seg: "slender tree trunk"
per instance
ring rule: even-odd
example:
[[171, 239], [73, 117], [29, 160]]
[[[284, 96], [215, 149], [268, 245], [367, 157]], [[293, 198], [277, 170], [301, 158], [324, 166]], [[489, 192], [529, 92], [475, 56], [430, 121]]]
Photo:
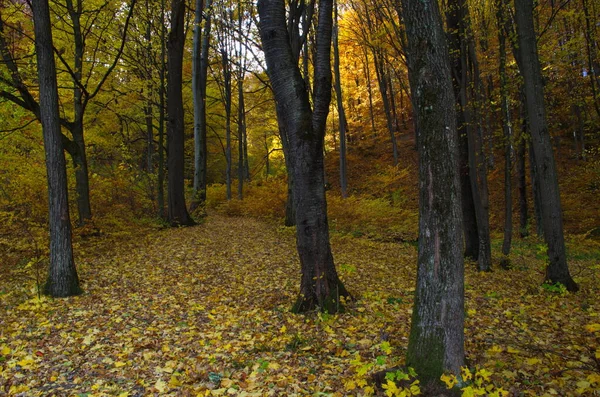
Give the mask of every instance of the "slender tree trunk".
[[464, 265], [461, 245], [455, 243], [462, 238], [462, 224], [460, 204], [460, 186], [457, 169], [458, 159], [455, 106], [447, 47], [437, 2], [430, 0], [402, 0], [402, 7], [408, 42], [407, 59], [416, 123], [419, 134], [419, 244], [417, 282], [406, 363], [415, 369], [423, 384], [439, 384], [442, 373], [447, 372], [459, 374], [465, 358], [464, 347]]
[[[505, 147], [505, 169], [504, 173], [505, 205], [505, 212], [504, 235], [502, 249], [503, 258], [500, 265], [504, 268], [509, 268], [510, 264], [509, 255], [511, 247], [512, 233], [512, 193], [511, 174], [512, 164], [511, 160], [512, 142], [512, 125], [508, 100], [508, 84], [506, 68], [506, 40], [503, 29], [499, 29], [498, 33], [499, 51], [500, 100], [500, 104]], [[496, 9], [498, 26], [503, 27], [507, 17], [503, 0], [496, 0]]]
[[[154, 155], [154, 138], [153, 115], [152, 97], [153, 89], [152, 67], [148, 66], [146, 75], [147, 81], [146, 105], [144, 109], [146, 125], [146, 139], [147, 143], [146, 164], [146, 170], [148, 173], [152, 173], [154, 169], [153, 159]], [[148, 60], [152, 59], [152, 50], [151, 23], [152, 23], [149, 10], [149, 1], [146, 0], [146, 14], [148, 18], [145, 37], [147, 44], [146, 53], [148, 57]]]
[[158, 132], [158, 173], [157, 177], [158, 181], [158, 196], [157, 200], [158, 210], [158, 214], [161, 219], [166, 220], [168, 215], [165, 212], [164, 190], [165, 172], [165, 141], [164, 137], [165, 125], [165, 72], [166, 38], [166, 29], [164, 21], [165, 17], [165, 0], [161, 0], [161, 44], [159, 72], [159, 79], [160, 83], [159, 90], [159, 109]]
[[286, 28], [284, 2], [280, 0], [259, 0], [258, 7], [260, 18], [260, 34], [264, 49], [268, 72], [277, 105], [278, 120], [284, 131], [284, 136], [289, 139], [288, 156], [292, 166], [294, 203], [296, 214], [296, 237], [302, 272], [300, 294], [294, 308], [294, 312], [306, 312], [316, 308], [333, 313], [343, 309], [341, 298], [350, 296], [337, 275], [330, 246], [323, 174], [323, 147], [326, 121], [331, 99], [331, 74], [330, 53], [332, 29], [332, 0], [319, 0], [319, 12], [314, 67], [314, 107], [312, 112], [304, 81], [292, 52], [288, 32]]
[[40, 116], [43, 131], [47, 173], [50, 235], [50, 264], [48, 278], [44, 288], [44, 292], [54, 297], [66, 297], [81, 293], [78, 277], [73, 257], [70, 217], [69, 213], [66, 165], [61, 137], [59, 118], [58, 92], [52, 38], [49, 6], [47, 0], [37, 0], [32, 2], [34, 25], [36, 53], [38, 64]]
[[172, 0], [171, 19], [171, 30], [169, 34], [167, 45], [168, 53], [168, 66], [167, 121], [168, 157], [168, 221], [173, 226], [180, 226], [193, 225], [194, 223], [187, 210], [185, 200], [184, 171], [184, 114], [182, 92], [182, 77], [183, 55], [185, 39], [184, 32], [185, 0]]
[[[518, 177], [517, 177], [519, 197], [519, 213], [520, 225], [519, 229], [520, 237], [523, 238], [529, 235], [528, 227], [529, 221], [526, 182], [526, 153], [527, 149], [526, 144], [526, 136], [521, 135], [518, 142], [517, 159], [517, 169]], [[526, 128], [525, 120], [523, 120], [523, 128]], [[524, 133], [524, 129], [522, 133]]]
[[466, 96], [467, 82], [466, 47], [466, 34], [463, 21], [464, 15], [463, 3], [456, 1], [448, 9], [446, 16], [448, 31], [449, 45], [451, 57], [452, 78], [455, 98], [459, 108], [456, 113], [457, 119], [456, 123], [459, 148], [459, 174], [461, 189], [461, 204], [465, 247], [464, 256], [478, 261], [479, 251], [479, 237], [475, 207], [473, 187], [471, 175], [473, 171], [469, 164], [469, 130], [470, 126], [466, 118], [468, 110], [466, 108], [467, 103]]
[[339, 141], [340, 177], [340, 182], [342, 198], [347, 198], [347, 175], [346, 152], [346, 131], [347, 125], [345, 112], [343, 104], [340, 69], [340, 62], [338, 38], [338, 18], [337, 1], [334, 0], [334, 19], [333, 38], [334, 60], [335, 82], [335, 88], [337, 104], [337, 107], [339, 118], [338, 122], [339, 126]]
[[[471, 179], [477, 224], [479, 244], [478, 257], [478, 269], [481, 271], [491, 271], [491, 242], [489, 224], [489, 196], [487, 178], [487, 162], [485, 157], [483, 131], [483, 117], [479, 109], [485, 100], [483, 85], [480, 76], [479, 67], [472, 36], [468, 36], [467, 49], [471, 66], [470, 88], [472, 92], [470, 96], [470, 102], [469, 106], [473, 116], [468, 118], [472, 119], [473, 127], [468, 130], [472, 134], [469, 138], [471, 147], [469, 157], [470, 157]], [[468, 27], [468, 32], [471, 32], [470, 23], [470, 19], [466, 2], [465, 9], [467, 17]]]
[[386, 117], [387, 127], [390, 136], [392, 147], [394, 166], [398, 165], [399, 161], [396, 138], [395, 136], [393, 119], [390, 102], [388, 94], [387, 77], [387, 72], [385, 66], [385, 61], [382, 54], [378, 54], [378, 50], [374, 50], [374, 59], [378, 83]]
[[77, 0], [74, 5], [72, 0], [67, 0], [66, 4], [71, 19], [74, 38], [74, 70], [73, 83], [74, 117], [71, 132], [77, 149], [76, 154], [73, 158], [75, 168], [76, 190], [76, 198], [78, 210], [78, 225], [83, 226], [87, 220], [91, 219], [92, 215], [90, 201], [88, 167], [84, 136], [84, 104], [83, 93], [78, 83], [82, 81], [83, 69], [84, 47], [84, 41], [80, 19], [83, 9], [82, 0]]
[[553, 283], [561, 282], [569, 291], [578, 291], [578, 286], [572, 278], [567, 264], [564, 240], [562, 214], [557, 173], [546, 119], [542, 78], [538, 55], [536, 38], [533, 21], [533, 5], [532, 0], [515, 0], [516, 19], [519, 48], [523, 62], [522, 72], [526, 96], [527, 109], [532, 139], [533, 156], [537, 167], [538, 186], [543, 197], [541, 210], [545, 241], [548, 247], [548, 254], [549, 262], [546, 274], [546, 281]]
[[232, 98], [231, 75], [231, 65], [229, 59], [228, 49], [222, 46], [221, 51], [221, 56], [223, 72], [224, 84], [225, 117], [226, 143], [225, 147], [226, 167], [226, 196], [227, 200], [231, 200], [232, 196], [232, 163], [231, 140], [231, 114]]
[[590, 15], [588, 7], [587, 0], [582, 0], [582, 7], [584, 14], [586, 26], [585, 33], [587, 59], [588, 63], [590, 85], [594, 107], [598, 116], [600, 116], [600, 105], [599, 103], [600, 99], [597, 92], [598, 88], [597, 86], [598, 80], [598, 63], [596, 60], [595, 54], [597, 45], [593, 37], [591, 26]]
[[[195, 21], [193, 45], [193, 67], [192, 80], [194, 108], [194, 172], [193, 195], [190, 207], [191, 211], [203, 206], [206, 200], [207, 176], [207, 135], [206, 112], [206, 93], [208, 66], [208, 57], [211, 23], [211, 0], [206, 0], [206, 5], [203, 0], [196, 0]], [[204, 25], [201, 23], [204, 15]]]
[[238, 74], [238, 199], [243, 200], [243, 185], [245, 177], [245, 169], [244, 144], [246, 131], [244, 93], [243, 89], [244, 77], [243, 65], [240, 63]]
[[369, 110], [372, 132], [376, 134], [375, 120], [374, 116], [373, 107], [373, 99], [371, 83], [370, 67], [369, 64], [370, 64], [367, 50], [363, 47], [364, 60], [365, 70], [365, 76], [367, 83], [368, 94], [369, 102]]

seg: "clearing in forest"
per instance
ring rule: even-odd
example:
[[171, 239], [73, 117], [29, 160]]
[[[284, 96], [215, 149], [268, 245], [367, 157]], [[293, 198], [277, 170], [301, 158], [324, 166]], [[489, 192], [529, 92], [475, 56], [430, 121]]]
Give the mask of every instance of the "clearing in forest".
[[[106, 244], [81, 243], [76, 260], [85, 294], [67, 299], [36, 298], [34, 283], [26, 286], [22, 278], [5, 275], [0, 279], [0, 395], [53, 396], [238, 395], [242, 396], [353, 395], [384, 394], [369, 383], [371, 374], [403, 363], [409, 332], [415, 279], [416, 247], [407, 243], [387, 243], [333, 233], [332, 246], [340, 277], [357, 300], [347, 304], [347, 312], [334, 316], [326, 314], [295, 315], [289, 312], [299, 287], [300, 273], [293, 231], [261, 220], [211, 214], [203, 224], [189, 228], [156, 230], [141, 234], [126, 233]], [[468, 362], [477, 382], [522, 395], [570, 395], [589, 394], [600, 385], [600, 314], [597, 247], [578, 245], [569, 252], [572, 271], [583, 290], [571, 295], [554, 286], [542, 287], [545, 250], [533, 241], [514, 243], [513, 269], [505, 272], [497, 268], [491, 273], [476, 273], [474, 264], [466, 263], [466, 346]]]

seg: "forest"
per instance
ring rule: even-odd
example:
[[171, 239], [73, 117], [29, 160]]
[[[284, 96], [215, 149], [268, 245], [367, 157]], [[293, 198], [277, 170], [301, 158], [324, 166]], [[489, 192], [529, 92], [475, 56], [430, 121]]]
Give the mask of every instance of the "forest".
[[49, 0], [0, 0], [0, 396], [506, 396], [600, 396], [600, 57], [600, 2], [594, 0]]

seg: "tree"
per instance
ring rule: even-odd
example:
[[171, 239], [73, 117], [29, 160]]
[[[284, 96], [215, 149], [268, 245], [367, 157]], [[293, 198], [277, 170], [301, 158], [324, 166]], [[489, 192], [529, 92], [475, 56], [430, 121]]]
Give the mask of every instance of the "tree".
[[182, 75], [183, 55], [185, 40], [184, 28], [185, 6], [185, 0], [172, 0], [171, 17], [171, 30], [169, 34], [167, 46], [168, 52], [167, 114], [168, 164], [168, 222], [173, 226], [185, 226], [194, 224], [193, 220], [188, 213], [185, 202], [184, 181], [184, 117], [182, 91]]
[[[92, 217], [89, 193], [89, 184], [88, 165], [84, 135], [84, 117], [88, 104], [101, 92], [102, 88], [116, 67], [121, 57], [126, 42], [129, 23], [133, 14], [136, 0], [132, 0], [125, 18], [120, 45], [114, 46], [117, 50], [110, 63], [103, 60], [99, 62], [95, 59], [99, 54], [108, 52], [113, 46], [105, 46], [114, 39], [108, 37], [109, 27], [115, 25], [116, 17], [123, 14], [107, 7], [112, 3], [105, 2], [104, 6], [94, 9], [84, 9], [82, 0], [67, 0], [64, 7], [59, 8], [60, 12], [58, 20], [62, 22], [57, 31], [61, 34], [66, 34], [70, 30], [72, 34], [73, 66], [69, 64], [63, 54], [64, 49], [54, 51], [68, 75], [73, 88], [73, 116], [71, 120], [61, 116], [60, 122], [71, 134], [71, 138], [62, 135], [63, 148], [70, 154], [75, 167], [76, 195], [78, 214], [78, 224], [82, 225]], [[10, 72], [11, 78], [2, 80], [17, 92], [18, 96], [4, 89], [0, 90], [0, 96], [5, 98], [31, 112], [39, 119], [39, 104], [30, 92], [15, 58], [4, 39], [4, 22], [0, 19], [0, 50], [3, 60]], [[94, 62], [84, 62], [86, 56], [94, 58]], [[95, 37], [95, 44], [91, 45], [90, 39]], [[94, 24], [98, 29], [91, 30]]]
[[211, 0], [207, 0], [205, 5], [203, 0], [196, 0], [195, 18], [194, 23], [192, 88], [194, 104], [194, 143], [195, 152], [194, 163], [195, 167], [193, 188], [194, 192], [191, 205], [191, 210], [194, 211], [198, 206], [202, 206], [206, 200], [207, 154], [206, 94], [208, 65], [208, 53], [210, 40], [211, 20]]
[[267, 70], [276, 102], [277, 115], [280, 127], [289, 141], [287, 150], [294, 182], [293, 187], [296, 227], [296, 237], [302, 272], [300, 294], [293, 308], [294, 312], [304, 312], [318, 308], [332, 313], [342, 310], [341, 298], [350, 296], [336, 273], [330, 246], [324, 183], [324, 160], [323, 149], [326, 121], [330, 103], [332, 82], [330, 54], [332, 31], [332, 0], [320, 0], [318, 7], [318, 27], [316, 31], [313, 89], [313, 110], [311, 108], [306, 87], [290, 42], [290, 37], [286, 25], [286, 12], [283, 0], [259, 0], [258, 7], [260, 18], [260, 34], [267, 64]]
[[465, 256], [470, 257], [478, 261], [478, 269], [486, 271], [491, 268], [491, 252], [489, 230], [489, 218], [487, 204], [487, 171], [481, 155], [480, 122], [476, 116], [475, 106], [476, 96], [473, 92], [478, 89], [479, 74], [473, 42], [468, 4], [463, 0], [454, 0], [448, 3], [447, 22], [449, 33], [449, 42], [452, 65], [452, 75], [457, 108], [457, 125], [459, 140], [459, 158], [465, 245]]
[[43, 131], [48, 183], [49, 218], [50, 232], [50, 265], [48, 278], [45, 288], [45, 292], [54, 297], [66, 297], [81, 293], [78, 277], [73, 257], [70, 216], [69, 214], [66, 165], [60, 130], [57, 80], [53, 49], [49, 7], [48, 0], [37, 0], [32, 2], [34, 25], [36, 54], [38, 63], [40, 117]]
[[515, 0], [515, 8], [518, 42], [521, 61], [519, 65], [523, 79], [526, 98], [527, 113], [531, 135], [531, 144], [536, 170], [534, 183], [539, 190], [542, 198], [540, 209], [544, 235], [549, 261], [546, 273], [546, 280], [551, 283], [561, 283], [570, 291], [578, 291], [578, 286], [572, 278], [567, 264], [563, 231], [562, 213], [558, 180], [551, 141], [548, 129], [544, 99], [543, 84], [539, 60], [533, 17], [533, 0]]
[[339, 141], [340, 171], [340, 178], [341, 194], [343, 198], [347, 198], [347, 184], [346, 139], [346, 133], [347, 125], [345, 111], [343, 103], [340, 68], [339, 43], [338, 7], [337, 1], [334, 0], [334, 25], [333, 38], [334, 60], [335, 82], [335, 87], [337, 107], [339, 118], [338, 122], [339, 126]]
[[403, 16], [407, 30], [409, 77], [414, 107], [413, 111], [419, 136], [419, 237], [417, 282], [406, 363], [415, 369], [424, 384], [439, 382], [442, 372], [459, 373], [464, 361], [464, 270], [462, 246], [455, 243], [462, 240], [462, 224], [460, 204], [460, 187], [457, 170], [458, 152], [454, 99], [447, 47], [438, 5], [435, 0], [402, 0]]

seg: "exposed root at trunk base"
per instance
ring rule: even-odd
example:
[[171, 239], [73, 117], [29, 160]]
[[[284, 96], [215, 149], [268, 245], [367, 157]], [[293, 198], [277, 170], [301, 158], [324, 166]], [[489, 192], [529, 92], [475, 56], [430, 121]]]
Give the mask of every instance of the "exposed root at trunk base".
[[345, 310], [342, 300], [348, 301], [353, 299], [340, 280], [338, 281], [335, 287], [330, 288], [330, 294], [319, 298], [314, 290], [307, 293], [301, 293], [291, 310], [294, 313], [304, 313], [316, 310], [332, 314], [337, 313], [343, 313]]

